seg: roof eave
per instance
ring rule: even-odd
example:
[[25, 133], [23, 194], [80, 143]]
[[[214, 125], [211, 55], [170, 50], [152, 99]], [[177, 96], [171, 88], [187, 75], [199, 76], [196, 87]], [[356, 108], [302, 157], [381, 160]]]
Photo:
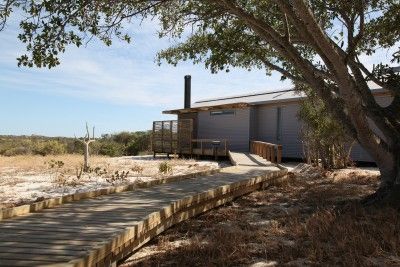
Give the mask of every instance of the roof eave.
[[250, 106], [252, 104], [241, 102], [240, 103], [224, 104], [212, 106], [207, 106], [197, 107], [186, 109], [180, 109], [170, 110], [166, 110], [161, 113], [166, 114], [177, 114], [175, 115], [189, 113], [194, 113], [202, 111], [216, 110], [223, 109], [241, 108], [245, 108]]
[[[239, 108], [243, 108], [251, 106], [270, 104], [275, 104], [285, 102], [297, 102], [301, 100], [301, 99], [305, 97], [304, 95], [298, 95], [297, 97], [282, 99], [271, 100], [265, 101], [252, 102], [248, 103], [244, 102], [234, 103], [215, 105], [196, 107], [185, 109], [166, 110], [161, 113], [166, 114], [176, 114], [195, 113], [201, 111], [216, 110], [220, 109]], [[373, 95], [391, 95], [391, 92], [385, 89], [381, 88], [371, 89]]]

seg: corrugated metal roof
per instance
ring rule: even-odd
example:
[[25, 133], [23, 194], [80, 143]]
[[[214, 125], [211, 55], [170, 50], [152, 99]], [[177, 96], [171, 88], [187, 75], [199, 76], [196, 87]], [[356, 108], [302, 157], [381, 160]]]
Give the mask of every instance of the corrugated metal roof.
[[192, 108], [207, 106], [214, 106], [218, 105], [231, 104], [240, 102], [247, 103], [253, 105], [261, 104], [266, 103], [270, 103], [284, 101], [296, 100], [305, 96], [296, 92], [292, 89], [288, 89], [290, 90], [285, 90], [261, 92], [249, 94], [241, 95], [237, 95], [218, 98], [207, 99], [198, 101], [192, 104]]
[[[287, 90], [268, 91], [239, 95], [207, 99], [197, 101], [192, 104], [192, 108], [215, 106], [238, 103], [246, 103], [252, 105], [256, 105], [270, 103], [283, 102], [299, 100], [305, 96], [304, 93], [300, 93], [292, 89], [285, 89]], [[380, 88], [378, 85], [372, 82], [368, 82], [369, 88], [375, 92], [378, 92]]]

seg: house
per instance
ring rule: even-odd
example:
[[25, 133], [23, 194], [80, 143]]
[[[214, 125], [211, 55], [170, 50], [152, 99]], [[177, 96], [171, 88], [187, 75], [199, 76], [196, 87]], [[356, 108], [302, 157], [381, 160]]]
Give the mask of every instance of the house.
[[[305, 97], [291, 89], [222, 97], [196, 101], [190, 106], [190, 76], [185, 76], [185, 105], [183, 109], [167, 110], [162, 113], [167, 114], [176, 114], [178, 119], [176, 127], [168, 126], [172, 128], [176, 129], [178, 133], [175, 146], [171, 137], [169, 145], [163, 147], [171, 148], [178, 148], [180, 128], [183, 133], [186, 127], [180, 126], [179, 121], [185, 121], [189, 122], [187, 135], [191, 136], [192, 140], [186, 142], [194, 146], [195, 154], [201, 154], [205, 145], [201, 140], [210, 141], [207, 149], [211, 149], [213, 140], [222, 140], [227, 143], [227, 147], [220, 150], [241, 151], [245, 152], [250, 150], [250, 142], [254, 140], [266, 142], [282, 146], [282, 157], [303, 159], [303, 148], [300, 135], [301, 123], [297, 116], [301, 99]], [[372, 85], [371, 89], [378, 103], [383, 106], [390, 104], [392, 98], [387, 91]], [[351, 156], [353, 160], [371, 162], [372, 158], [359, 145], [355, 145], [352, 150]], [[198, 144], [200, 139], [201, 149]]]

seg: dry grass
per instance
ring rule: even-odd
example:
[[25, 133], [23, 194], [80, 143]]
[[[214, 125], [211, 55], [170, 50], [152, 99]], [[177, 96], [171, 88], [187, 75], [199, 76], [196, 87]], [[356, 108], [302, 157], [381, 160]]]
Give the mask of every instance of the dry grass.
[[[14, 156], [10, 157], [0, 156], [0, 169], [12, 169], [17, 170], [23, 172], [36, 172], [45, 171], [49, 169], [48, 163], [53, 160], [56, 161], [62, 161], [64, 164], [63, 168], [74, 170], [82, 165], [83, 159], [83, 155], [71, 154], [67, 154], [63, 155], [52, 155], [46, 156], [32, 155], [28, 155]], [[90, 161], [92, 165], [103, 165], [107, 164], [108, 157], [102, 156], [91, 156]]]
[[335, 183], [357, 184], [362, 185], [368, 185], [379, 182], [379, 176], [377, 175], [371, 175], [371, 173], [367, 171], [359, 170], [354, 170], [350, 169], [350, 170], [337, 171], [330, 174], [330, 175]]
[[[235, 266], [248, 265], [260, 262], [274, 266], [286, 265], [295, 266], [400, 266], [400, 212], [390, 208], [365, 208], [359, 204], [358, 199], [373, 192], [377, 185], [377, 175], [366, 175], [355, 173], [337, 180], [338, 174], [334, 172], [323, 175], [317, 179], [301, 179], [292, 175], [288, 181], [271, 187], [263, 191], [259, 191], [238, 199], [232, 204], [214, 210], [180, 224], [164, 233], [143, 249], [125, 261], [124, 266]], [[358, 174], [361, 181], [357, 180]]]
[[[60, 170], [67, 174], [74, 175], [80, 169], [83, 163], [83, 156], [75, 154], [66, 154], [64, 155], [56, 155], [42, 156], [34, 155], [14, 156], [10, 157], [0, 156], [0, 173], [13, 173], [20, 172], [37, 173], [51, 171], [57, 168], [51, 168], [49, 163], [56, 161], [60, 161], [64, 164]], [[160, 174], [158, 168], [158, 162], [154, 162], [151, 160], [143, 160], [139, 163], [133, 163], [131, 158], [121, 158], [117, 159], [104, 156], [96, 156], [94, 155], [90, 157], [90, 164], [93, 169], [98, 168], [104, 169], [108, 172], [121, 171], [129, 171], [133, 174], [150, 177], [157, 176], [165, 176]], [[210, 166], [200, 164], [193, 160], [173, 159], [166, 161], [172, 168], [172, 173], [166, 173], [169, 175], [185, 170], [187, 172], [196, 172], [210, 169]]]

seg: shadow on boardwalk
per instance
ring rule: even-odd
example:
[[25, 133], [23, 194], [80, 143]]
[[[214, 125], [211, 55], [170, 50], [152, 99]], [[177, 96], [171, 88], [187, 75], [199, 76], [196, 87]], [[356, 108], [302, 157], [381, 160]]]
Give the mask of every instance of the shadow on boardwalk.
[[146, 188], [74, 202], [50, 209], [0, 222], [0, 265], [41, 265], [70, 262], [75, 264], [91, 265], [98, 261], [102, 263], [115, 261], [125, 253], [122, 248], [127, 247], [134, 248], [143, 244], [147, 239], [175, 223], [189, 217], [230, 200], [233, 196], [252, 191], [270, 178], [284, 175], [284, 173], [274, 166], [252, 167], [239, 166], [225, 168], [218, 174], [159, 185], [150, 188]]

